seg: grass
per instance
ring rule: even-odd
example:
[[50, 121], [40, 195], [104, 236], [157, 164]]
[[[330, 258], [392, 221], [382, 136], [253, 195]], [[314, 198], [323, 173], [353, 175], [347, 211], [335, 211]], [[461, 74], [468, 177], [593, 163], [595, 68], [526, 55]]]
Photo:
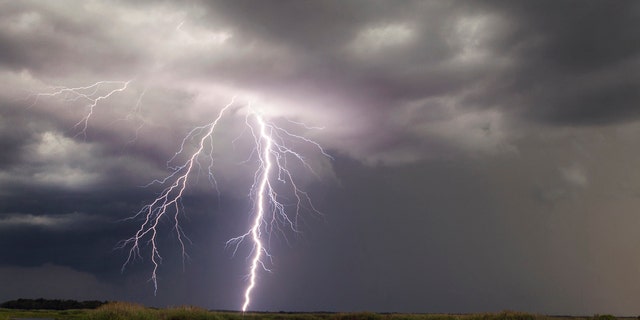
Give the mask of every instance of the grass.
[[26, 310], [4, 309], [0, 309], [0, 320], [9, 320], [15, 318], [51, 318], [59, 320], [83, 320], [87, 319], [87, 315], [90, 310]]
[[612, 320], [623, 319], [607, 315], [596, 315], [592, 317], [576, 317], [548, 316], [506, 311], [499, 313], [465, 314], [460, 315], [444, 314], [382, 314], [366, 312], [356, 313], [259, 313], [249, 312], [245, 313], [209, 311], [198, 307], [185, 306], [165, 309], [148, 308], [141, 305], [121, 302], [112, 302], [93, 310], [24, 310], [0, 309], [0, 320], [9, 320], [15, 318], [52, 318], [58, 320], [187, 320], [312, 320]]

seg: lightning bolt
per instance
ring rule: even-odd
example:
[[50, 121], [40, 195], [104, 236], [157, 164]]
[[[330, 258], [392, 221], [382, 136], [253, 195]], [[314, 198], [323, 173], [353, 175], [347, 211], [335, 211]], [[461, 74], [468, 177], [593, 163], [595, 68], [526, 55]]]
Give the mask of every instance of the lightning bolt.
[[[249, 102], [244, 122], [254, 141], [254, 150], [250, 159], [256, 157], [257, 168], [254, 174], [254, 182], [250, 188], [249, 197], [253, 204], [252, 208], [253, 220], [246, 233], [227, 241], [227, 246], [235, 246], [234, 255], [242, 243], [247, 239], [251, 244], [250, 263], [248, 275], [248, 283], [244, 292], [244, 301], [241, 308], [243, 312], [247, 310], [251, 301], [251, 294], [257, 283], [259, 269], [268, 270], [263, 257], [271, 257], [266, 248], [264, 234], [270, 234], [283, 225], [298, 233], [296, 222], [301, 210], [306, 209], [318, 213], [308, 194], [297, 186], [293, 174], [288, 168], [288, 161], [296, 160], [309, 170], [316, 174], [301, 154], [288, 147], [290, 143], [306, 143], [317, 149], [324, 157], [332, 158], [317, 142], [293, 133], [268, 121]], [[119, 248], [129, 248], [128, 257], [123, 265], [123, 269], [137, 258], [142, 258], [142, 244], [149, 244], [149, 255], [152, 264], [151, 279], [156, 294], [158, 289], [157, 272], [162, 260], [156, 238], [159, 232], [160, 221], [166, 217], [172, 220], [173, 230], [182, 249], [183, 263], [187, 256], [184, 242], [189, 240], [180, 225], [181, 200], [184, 195], [196, 168], [202, 168], [201, 158], [208, 161], [207, 173], [210, 181], [219, 193], [218, 185], [214, 174], [213, 139], [218, 124], [235, 102], [235, 98], [220, 110], [213, 122], [193, 128], [183, 139], [179, 149], [167, 163], [170, 173], [162, 179], [154, 180], [148, 185], [157, 184], [166, 186], [157, 198], [128, 219], [139, 219], [143, 221], [134, 236], [121, 242]], [[280, 201], [283, 197], [276, 191], [286, 189], [295, 200], [290, 204]], [[187, 142], [197, 140], [197, 147], [192, 153], [187, 154]], [[178, 165], [170, 165], [177, 159], [186, 155], [186, 160]], [[294, 206], [295, 219], [291, 217], [285, 208]]]
[[[128, 220], [143, 216], [144, 220], [135, 235], [119, 244], [121, 249], [130, 246], [128, 257], [123, 265], [122, 270], [134, 259], [141, 256], [140, 249], [140, 242], [146, 238], [151, 247], [151, 254], [150, 258], [153, 265], [151, 280], [154, 285], [154, 293], [157, 293], [157, 271], [162, 258], [159, 253], [156, 237], [161, 218], [171, 214], [174, 222], [174, 230], [182, 249], [183, 258], [187, 257], [183, 239], [188, 239], [181, 228], [179, 216], [181, 205], [180, 201], [188, 184], [194, 166], [199, 165], [198, 158], [205, 149], [207, 141], [213, 139], [213, 133], [218, 122], [222, 117], [225, 111], [231, 107], [235, 101], [231, 100], [219, 113], [216, 119], [211, 123], [195, 128], [187, 134], [183, 140], [179, 151], [167, 162], [168, 166], [177, 157], [183, 153], [187, 141], [201, 132], [205, 132], [200, 139], [198, 148], [183, 164], [173, 168], [173, 172], [163, 179], [154, 181], [147, 186], [156, 183], [163, 185], [169, 184], [154, 201], [144, 207], [135, 215], [126, 219]], [[212, 161], [209, 167], [209, 176], [213, 178], [212, 167]], [[216, 187], [218, 183], [213, 180]]]
[[[281, 202], [273, 184], [278, 183], [289, 186], [291, 193], [295, 196], [296, 216], [298, 215], [303, 205], [307, 204], [312, 211], [319, 213], [312, 203], [307, 193], [298, 188], [292, 174], [287, 168], [286, 161], [287, 155], [291, 156], [313, 172], [312, 168], [306, 162], [302, 155], [287, 147], [285, 138], [297, 140], [313, 145], [325, 156], [331, 158], [318, 143], [298, 135], [293, 134], [274, 124], [266, 121], [261, 113], [251, 109], [246, 122], [253, 136], [258, 156], [259, 167], [254, 176], [255, 180], [250, 193], [254, 200], [255, 214], [251, 227], [248, 232], [238, 237], [229, 240], [226, 245], [236, 244], [236, 248], [244, 240], [249, 237], [253, 245], [251, 261], [249, 271], [249, 282], [244, 293], [244, 302], [241, 309], [245, 313], [251, 301], [251, 294], [256, 284], [259, 267], [268, 271], [262, 259], [263, 255], [271, 257], [265, 248], [263, 241], [262, 232], [265, 231], [270, 234], [276, 226], [283, 223], [289, 226], [293, 231], [298, 232], [296, 224], [289, 216], [285, 210], [285, 205]], [[249, 117], [254, 117], [257, 124], [257, 132], [249, 122]], [[274, 165], [277, 170], [277, 174], [272, 173]], [[267, 214], [271, 215], [269, 220], [264, 219]], [[275, 180], [271, 180], [275, 174]], [[270, 211], [266, 211], [269, 206]]]
[[273, 191], [269, 183], [269, 177], [272, 167], [271, 154], [273, 151], [273, 141], [271, 137], [267, 132], [267, 127], [262, 117], [258, 116], [257, 119], [260, 130], [259, 137], [261, 138], [256, 137], [257, 146], [261, 146], [260, 141], [264, 141], [263, 150], [260, 157], [260, 161], [262, 168], [262, 176], [259, 183], [257, 191], [258, 196], [257, 203], [257, 210], [253, 224], [250, 230], [251, 237], [254, 245], [254, 252], [250, 268], [250, 282], [245, 291], [244, 297], [245, 299], [241, 310], [245, 312], [251, 300], [251, 293], [256, 283], [257, 268], [259, 263], [261, 263], [261, 258], [264, 248], [261, 237], [260, 229], [264, 216], [265, 196], [265, 192], [268, 192], [269, 196], [273, 203], [277, 204], [273, 195]]
[[[76, 123], [73, 127], [79, 130], [76, 136], [83, 136], [85, 139], [89, 121], [93, 114], [95, 108], [101, 101], [106, 99], [119, 92], [126, 90], [132, 80], [126, 81], [100, 81], [87, 86], [75, 87], [68, 87], [60, 86], [52, 88], [53, 92], [34, 94], [34, 101], [31, 106], [36, 105], [41, 98], [48, 97], [62, 97], [65, 102], [85, 101], [87, 110], [85, 116]], [[109, 90], [110, 86], [114, 89]]]
[[[252, 221], [246, 233], [228, 240], [225, 247], [234, 247], [234, 256], [241, 244], [247, 241], [251, 243], [250, 262], [247, 278], [248, 282], [244, 292], [244, 301], [240, 310], [246, 312], [251, 302], [251, 295], [257, 283], [260, 270], [269, 271], [263, 257], [271, 258], [265, 242], [265, 234], [270, 235], [277, 230], [284, 232], [280, 227], [284, 225], [297, 234], [297, 220], [301, 210], [305, 209], [319, 214], [307, 193], [298, 187], [292, 173], [288, 168], [288, 161], [294, 160], [317, 176], [313, 169], [301, 154], [288, 146], [303, 143], [312, 146], [327, 158], [333, 159], [317, 142], [291, 132], [265, 119], [264, 115], [248, 103], [244, 124], [250, 133], [254, 146], [253, 151], [246, 162], [255, 157], [257, 164], [253, 183], [250, 188], [249, 197], [252, 203]], [[202, 167], [202, 159], [208, 161], [207, 172], [208, 178], [219, 195], [218, 183], [214, 174], [214, 135], [219, 123], [235, 103], [235, 97], [220, 110], [217, 116], [212, 122], [193, 128], [183, 139], [178, 150], [166, 163], [170, 173], [163, 178], [154, 180], [146, 186], [157, 184], [165, 187], [156, 198], [126, 220], [141, 220], [140, 226], [133, 236], [120, 242], [117, 247], [128, 250], [127, 258], [122, 266], [122, 271], [135, 260], [143, 256], [143, 248], [150, 247], [148, 256], [152, 265], [150, 281], [153, 283], [155, 295], [158, 289], [158, 270], [162, 262], [157, 238], [161, 220], [165, 217], [172, 220], [173, 231], [181, 247], [183, 262], [188, 258], [185, 242], [190, 240], [181, 227], [182, 199], [192, 178]], [[31, 106], [37, 104], [39, 100], [45, 97], [62, 97], [65, 102], [85, 101], [87, 112], [73, 127], [79, 130], [76, 136], [86, 137], [89, 121], [99, 103], [119, 92], [125, 91], [132, 80], [127, 81], [100, 81], [87, 86], [75, 87], [53, 87], [52, 92], [34, 94], [35, 98]], [[139, 97], [133, 111], [125, 120], [140, 119], [141, 100], [146, 91], [146, 87]], [[307, 126], [303, 123], [287, 119], [290, 123], [308, 130], [320, 130], [324, 128]], [[276, 190], [286, 190], [294, 199], [292, 203], [286, 203], [280, 200], [286, 198]], [[187, 152], [189, 142], [197, 140], [197, 147], [191, 153]], [[140, 120], [135, 133], [135, 139], [145, 121]], [[173, 164], [186, 155], [186, 160], [177, 165]], [[289, 214], [287, 207], [293, 207], [294, 218]]]

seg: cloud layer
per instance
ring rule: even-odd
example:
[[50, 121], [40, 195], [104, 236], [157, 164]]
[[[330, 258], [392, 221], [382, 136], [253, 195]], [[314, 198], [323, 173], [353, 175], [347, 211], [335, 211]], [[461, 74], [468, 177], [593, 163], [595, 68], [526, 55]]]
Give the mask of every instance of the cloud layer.
[[[313, 218], [306, 219], [308, 245], [274, 239], [274, 249], [289, 264], [265, 283], [261, 308], [452, 312], [515, 309], [539, 312], [639, 312], [629, 297], [638, 295], [640, 285], [622, 280], [636, 278], [638, 237], [633, 232], [640, 180], [635, 169], [640, 158], [639, 85], [640, 53], [640, 3], [633, 1], [447, 1], [202, 1], [188, 2], [24, 1], [0, 3], [0, 224], [3, 261], [0, 278], [9, 280], [21, 273], [39, 280], [49, 272], [78, 285], [78, 292], [105, 291], [104, 297], [119, 297], [154, 304], [196, 303], [217, 308], [235, 308], [244, 261], [230, 260], [223, 241], [244, 231], [248, 177], [245, 161], [252, 151], [240, 135], [249, 101], [275, 122], [322, 144], [335, 159], [330, 161], [304, 149], [317, 176], [304, 176], [300, 182], [315, 196], [331, 228], [318, 226]], [[124, 276], [118, 274], [122, 260], [112, 254], [113, 245], [132, 233], [134, 227], [111, 222], [132, 215], [160, 190], [140, 187], [167, 174], [167, 164], [189, 131], [212, 120], [235, 95], [237, 101], [214, 141], [223, 152], [215, 153], [222, 195], [218, 198], [202, 176], [184, 202], [192, 236], [208, 244], [193, 249], [193, 276], [177, 273], [180, 263], [166, 262], [165, 283], [174, 290], [151, 299], [140, 285], [147, 279], [143, 264]], [[300, 295], [302, 282], [310, 280], [317, 290]], [[463, 256], [479, 262], [478, 269], [469, 269]], [[410, 295], [403, 302], [391, 299], [403, 292]], [[423, 288], [449, 288], [445, 295]], [[167, 238], [167, 252], [177, 245]], [[63, 289], [51, 292], [76, 297]], [[435, 306], [424, 306], [425, 295]], [[565, 305], [554, 302], [569, 296]]]

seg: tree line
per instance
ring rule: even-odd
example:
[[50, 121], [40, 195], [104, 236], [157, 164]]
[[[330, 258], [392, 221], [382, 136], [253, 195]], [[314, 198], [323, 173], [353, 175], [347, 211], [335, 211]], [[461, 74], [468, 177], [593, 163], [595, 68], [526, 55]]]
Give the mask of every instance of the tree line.
[[1, 308], [14, 309], [21, 309], [32, 310], [37, 309], [56, 310], [79, 309], [94, 309], [102, 305], [107, 303], [107, 301], [99, 301], [95, 300], [85, 301], [68, 300], [54, 299], [46, 299], [41, 298], [37, 299], [20, 299], [7, 301], [1, 304], [0, 305]]

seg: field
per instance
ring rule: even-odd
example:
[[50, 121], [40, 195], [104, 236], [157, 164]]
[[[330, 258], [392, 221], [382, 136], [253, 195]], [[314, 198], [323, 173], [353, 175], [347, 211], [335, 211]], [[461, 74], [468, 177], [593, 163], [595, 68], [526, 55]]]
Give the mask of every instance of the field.
[[116, 302], [107, 304], [93, 310], [84, 309], [80, 310], [26, 310], [0, 309], [0, 320], [5, 320], [25, 318], [47, 318], [59, 320], [192, 320], [255, 320], [259, 319], [286, 320], [386, 320], [602, 320], [633, 319], [637, 318], [617, 318], [607, 315], [588, 317], [549, 316], [512, 312], [455, 315], [445, 314], [405, 314], [349, 313], [260, 313], [246, 312], [248, 313], [210, 311], [195, 307], [182, 307], [163, 309], [147, 308], [143, 306], [127, 303]]

